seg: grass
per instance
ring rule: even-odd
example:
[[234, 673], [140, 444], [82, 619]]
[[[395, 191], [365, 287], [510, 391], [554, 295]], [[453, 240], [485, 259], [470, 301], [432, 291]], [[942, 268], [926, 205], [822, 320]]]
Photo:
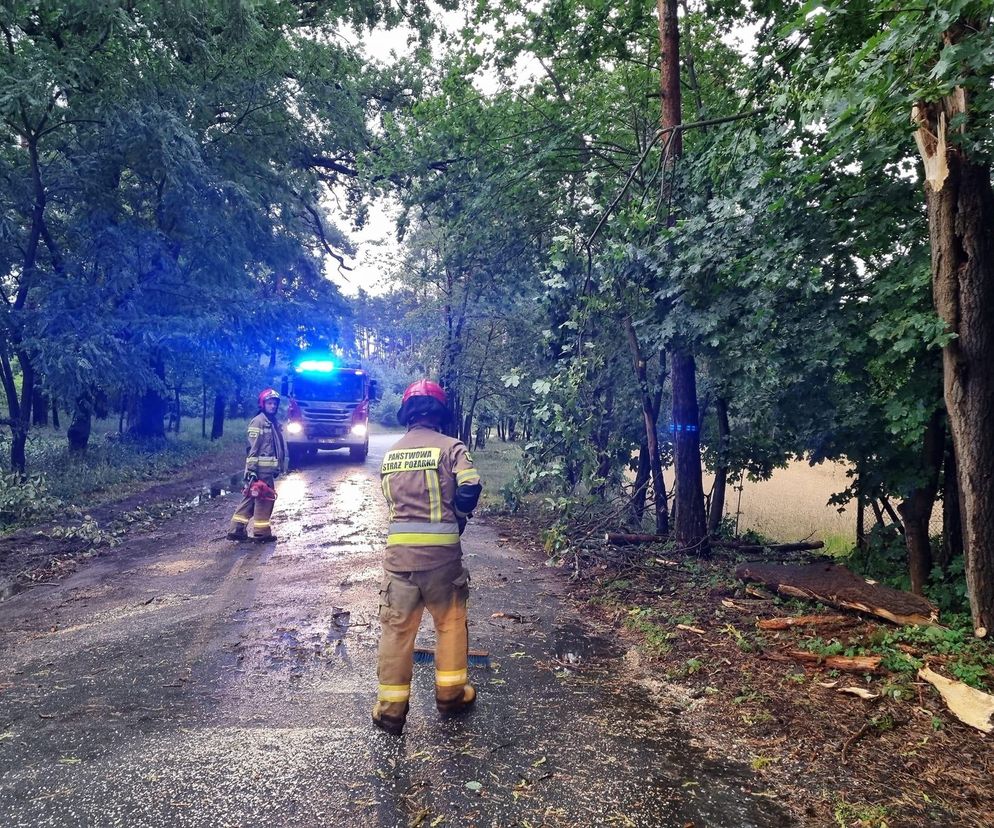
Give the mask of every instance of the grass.
[[[93, 433], [87, 451], [81, 455], [70, 455], [64, 434], [50, 429], [35, 429], [30, 432], [26, 448], [28, 481], [21, 481], [9, 472], [9, 438], [0, 438], [0, 529], [5, 530], [33, 523], [79, 508], [89, 508], [108, 500], [126, 496], [142, 488], [152, 481], [166, 480], [173, 471], [200, 457], [223, 454], [244, 441], [244, 429], [241, 421], [234, 421], [229, 426], [224, 437], [217, 441], [204, 440], [194, 428], [153, 443], [122, 440], [115, 434]], [[234, 470], [220, 467], [218, 472], [227, 473]]]
[[504, 443], [496, 440], [488, 443], [486, 447], [472, 452], [477, 467], [483, 481], [483, 493], [481, 499], [481, 507], [487, 510], [504, 509], [505, 499], [501, 490], [513, 481], [520, 467], [522, 452], [520, 444], [514, 443]]

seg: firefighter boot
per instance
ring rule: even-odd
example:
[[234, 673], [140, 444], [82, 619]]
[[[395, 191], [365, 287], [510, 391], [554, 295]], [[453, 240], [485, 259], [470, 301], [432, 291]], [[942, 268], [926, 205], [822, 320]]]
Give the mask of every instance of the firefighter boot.
[[458, 716], [468, 711], [476, 699], [476, 690], [471, 684], [467, 683], [461, 687], [461, 694], [455, 698], [444, 698], [438, 694], [441, 688], [436, 687], [436, 707], [443, 718], [448, 718]]
[[406, 718], [409, 707], [409, 703], [404, 703], [402, 711], [395, 715], [389, 713], [373, 711], [372, 719], [372, 723], [377, 727], [392, 735], [397, 736], [401, 736], [406, 720]]

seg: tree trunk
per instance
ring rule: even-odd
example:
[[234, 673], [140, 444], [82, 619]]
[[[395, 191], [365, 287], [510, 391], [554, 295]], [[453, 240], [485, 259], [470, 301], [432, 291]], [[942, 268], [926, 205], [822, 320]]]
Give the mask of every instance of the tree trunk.
[[[915, 136], [926, 162], [926, 196], [932, 256], [933, 293], [936, 310], [953, 336], [943, 349], [944, 394], [957, 461], [967, 584], [976, 635], [985, 636], [994, 626], [994, 433], [989, 420], [994, 408], [994, 195], [989, 164], [971, 159], [964, 148], [955, 144], [945, 149], [945, 139], [957, 140], [946, 128], [955, 118], [970, 123], [969, 97], [963, 89], [956, 89], [941, 101], [916, 105], [915, 116], [920, 128]], [[965, 20], [946, 33], [946, 44], [955, 44], [974, 25]]]
[[696, 365], [693, 355], [681, 348], [672, 352], [673, 422], [676, 479], [675, 540], [683, 547], [699, 547], [701, 554], [707, 554], [707, 521], [705, 510], [698, 424], [699, 418], [696, 384]]
[[654, 507], [656, 530], [658, 534], [667, 534], [669, 530], [669, 516], [665, 481], [663, 477], [657, 431], [659, 408], [658, 404], [654, 404], [654, 395], [650, 390], [647, 375], [647, 364], [630, 317], [626, 316], [622, 321], [628, 341], [640, 394], [645, 440], [648, 452], [654, 498]]
[[53, 398], [52, 403], [52, 425], [54, 429], [58, 430], [61, 428], [60, 423], [58, 401], [57, 399]]
[[207, 409], [208, 398], [206, 381], [202, 383], [202, 414], [201, 418], [202, 434], [202, 438], [206, 439], [207, 435], [206, 431]]
[[165, 438], [164, 422], [167, 411], [167, 406], [166, 402], [158, 391], [149, 389], [145, 391], [137, 401], [130, 430], [132, 436], [145, 439]]
[[40, 388], [35, 388], [32, 405], [32, 425], [39, 427], [47, 427], [49, 423], [49, 403], [47, 395]]
[[87, 399], [81, 397], [77, 402], [67, 434], [69, 449], [72, 453], [83, 453], [87, 448], [91, 432], [92, 416], [92, 407]]
[[211, 440], [215, 440], [220, 439], [223, 435], [225, 416], [225, 399], [224, 395], [220, 393], [216, 393], [214, 402], [211, 435]]
[[630, 505], [631, 521], [635, 527], [640, 528], [644, 515], [647, 491], [650, 480], [650, 470], [649, 451], [647, 443], [644, 438], [640, 444], [638, 465], [634, 485], [634, 489]]
[[937, 563], [943, 571], [947, 571], [952, 561], [963, 554], [962, 518], [961, 514], [956, 460], [951, 435], [947, 435], [945, 454], [943, 465], [943, 544]]
[[936, 411], [930, 419], [924, 435], [921, 462], [921, 483], [903, 499], [898, 508], [904, 523], [911, 589], [914, 594], [922, 595], [932, 569], [932, 558], [929, 525], [937, 490], [944, 445], [944, 434], [943, 411]]
[[716, 410], [719, 444], [714, 486], [710, 513], [708, 517], [708, 535], [715, 535], [719, 529], [724, 510], [726, 494], [728, 468], [727, 461], [727, 454], [730, 436], [730, 428], [726, 401], [719, 396], [716, 401]]
[[[131, 425], [129, 431], [131, 435], [140, 439], [164, 439], [165, 435], [164, 423], [167, 413], [168, 405], [158, 388], [147, 388], [135, 402], [135, 407], [132, 412]], [[155, 366], [155, 372], [160, 381], [165, 379], [165, 366], [159, 361]]]

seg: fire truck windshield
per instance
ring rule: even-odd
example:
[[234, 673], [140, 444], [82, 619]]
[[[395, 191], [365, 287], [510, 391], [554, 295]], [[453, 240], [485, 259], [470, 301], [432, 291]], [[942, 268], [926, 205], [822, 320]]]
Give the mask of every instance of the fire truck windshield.
[[293, 378], [293, 395], [296, 399], [306, 401], [319, 401], [352, 402], [361, 401], [364, 397], [363, 377], [352, 371], [332, 371], [327, 373], [306, 375], [298, 374]]

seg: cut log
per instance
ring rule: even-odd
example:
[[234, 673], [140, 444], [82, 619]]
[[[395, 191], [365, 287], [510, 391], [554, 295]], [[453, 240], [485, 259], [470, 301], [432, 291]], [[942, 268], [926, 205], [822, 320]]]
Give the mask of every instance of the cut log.
[[669, 535], [630, 533], [609, 533], [605, 533], [605, 542], [610, 545], [622, 546], [655, 543], [664, 543], [670, 540]]
[[712, 540], [712, 546], [732, 549], [747, 553], [757, 553], [767, 550], [778, 552], [812, 551], [824, 548], [824, 541], [811, 541], [775, 544], [758, 544], [749, 542], [732, 540]]
[[833, 655], [827, 656], [812, 652], [797, 650], [787, 650], [786, 655], [795, 660], [814, 665], [842, 671], [866, 673], [875, 671], [879, 668], [882, 658], [881, 656], [847, 656]]
[[[747, 553], [759, 553], [765, 550], [778, 552], [811, 551], [823, 548], [825, 543], [819, 541], [762, 545], [741, 541], [714, 539], [710, 539], [710, 546], [733, 549]], [[609, 533], [605, 534], [604, 539], [607, 544], [621, 546], [670, 542], [670, 535], [656, 534], [626, 533]]]
[[853, 619], [849, 616], [833, 615], [807, 615], [805, 616], [781, 617], [761, 620], [756, 623], [759, 628], [765, 630], [783, 630], [798, 626], [816, 626], [852, 623]]
[[786, 565], [748, 563], [738, 566], [734, 574], [741, 579], [761, 582], [782, 594], [820, 602], [839, 608], [852, 610], [883, 618], [897, 624], [935, 624], [938, 619], [938, 609], [922, 597], [877, 584], [870, 584], [844, 567], [832, 564]]

